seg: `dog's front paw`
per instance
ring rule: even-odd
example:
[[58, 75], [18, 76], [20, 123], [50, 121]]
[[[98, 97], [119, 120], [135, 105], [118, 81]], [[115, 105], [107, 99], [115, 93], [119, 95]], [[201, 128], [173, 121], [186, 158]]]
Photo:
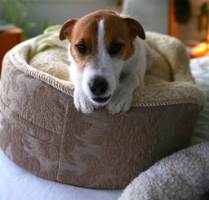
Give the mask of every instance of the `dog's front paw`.
[[118, 112], [124, 111], [124, 112], [130, 109], [132, 100], [132, 93], [124, 92], [126, 91], [122, 91], [118, 93], [116, 91], [116, 93], [113, 97], [109, 104], [107, 105], [107, 109], [113, 114], [120, 113]]
[[77, 110], [82, 112], [83, 113], [89, 114], [93, 112], [94, 111], [94, 107], [90, 101], [85, 95], [83, 92], [80, 92], [75, 90], [74, 93], [74, 104]]

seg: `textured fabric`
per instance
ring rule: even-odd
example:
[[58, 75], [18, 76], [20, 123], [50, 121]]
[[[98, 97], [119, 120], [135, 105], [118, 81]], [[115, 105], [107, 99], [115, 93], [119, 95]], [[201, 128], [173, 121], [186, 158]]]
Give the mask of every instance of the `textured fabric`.
[[[21, 169], [14, 164], [6, 158], [2, 151], [0, 151], [0, 189], [0, 199], [3, 200], [13, 199], [29, 200], [27, 199], [34, 200], [38, 199], [41, 200], [52, 200], [56, 199], [63, 200], [69, 199], [84, 200], [116, 200], [121, 194], [121, 190], [108, 190], [88, 189], [80, 187], [76, 187], [69, 185], [62, 184], [40, 178], [31, 174], [26, 171]], [[208, 62], [208, 58], [200, 58], [196, 59], [192, 59], [191, 64], [193, 74], [196, 81], [199, 86], [203, 86], [204, 92], [209, 88], [205, 86], [209, 83], [209, 73], [207, 73], [209, 68]], [[207, 118], [209, 115], [209, 108], [208, 111], [204, 109], [198, 117], [195, 127], [194, 132], [194, 136], [198, 135], [198, 139], [203, 139], [200, 141], [209, 141], [208, 137], [209, 133], [207, 124], [209, 121]], [[199, 190], [196, 194], [196, 187], [194, 192], [193, 190], [192, 193], [199, 196], [192, 196], [199, 200], [203, 192]], [[158, 191], [158, 195], [160, 189], [158, 184], [154, 184], [157, 180], [156, 179], [162, 177], [158, 176], [153, 181], [154, 186], [156, 187], [155, 191]], [[140, 186], [134, 188], [131, 192], [131, 194], [135, 193], [140, 190]], [[181, 180], [183, 180], [183, 177], [189, 177], [187, 172], [192, 172], [189, 170], [182, 174]], [[203, 152], [205, 146], [205, 145], [198, 146], [199, 151], [201, 147]], [[131, 199], [128, 195], [129, 188], [126, 194], [127, 200]], [[176, 192], [176, 187], [174, 183], [174, 188], [172, 188], [172, 192]], [[156, 195], [155, 195], [153, 199], [163, 199]], [[172, 167], [170, 168], [174, 176], [175, 174]], [[149, 189], [149, 191], [145, 188], [148, 193], [154, 191]], [[181, 188], [184, 188], [184, 182], [182, 182]], [[192, 153], [197, 159], [197, 154]], [[197, 163], [201, 164], [200, 160], [199, 158]], [[169, 199], [170, 200], [178, 198], [174, 197]], [[179, 177], [177, 178], [174, 182], [178, 181]], [[203, 198], [200, 200], [205, 200], [208, 198]], [[161, 190], [165, 191], [164, 186]], [[206, 92], [206, 95], [209, 95], [209, 92]], [[199, 142], [196, 139], [192, 141]], [[178, 199], [182, 199], [183, 195]], [[181, 159], [179, 163], [183, 162]], [[151, 199], [145, 197], [144, 199]], [[181, 151], [177, 153], [181, 154]], [[160, 169], [159, 171], [160, 175], [161, 173]], [[147, 197], [151, 197], [148, 194]], [[195, 161], [195, 166], [197, 166]], [[178, 163], [178, 161], [174, 162]], [[176, 173], [178, 174], [178, 170]]]
[[119, 199], [120, 200], [139, 200], [143, 199], [148, 200], [176, 200], [174, 199], [183, 200], [200, 200], [209, 188], [209, 142], [207, 143], [202, 143], [191, 147], [174, 154], [173, 155], [162, 160], [156, 164], [148, 170], [140, 174], [125, 190]]
[[[189, 70], [188, 57], [183, 47], [177, 40], [157, 34], [162, 39], [156, 40], [155, 34], [150, 33], [153, 38], [148, 41], [158, 56], [159, 60], [166, 60], [167, 65], [161, 66], [171, 70], [169, 76], [175, 82], [171, 83], [160, 77], [163, 82], [154, 83], [138, 88], [134, 93], [134, 98], [131, 109], [127, 112], [114, 115], [109, 114], [105, 108], [98, 109], [92, 115], [87, 115], [77, 112], [73, 104], [73, 85], [68, 81], [60, 79], [53, 75], [31, 66], [27, 62], [31, 50], [36, 47], [36, 39], [23, 43], [12, 50], [4, 59], [0, 89], [0, 145], [5, 154], [15, 163], [25, 169], [39, 176], [56, 181], [69, 184], [94, 188], [124, 188], [140, 173], [162, 158], [188, 146], [195, 121], [205, 102], [205, 95], [198, 87], [193, 84], [193, 79]], [[161, 57], [162, 51], [160, 47], [164, 47], [167, 39], [169, 45], [177, 45], [173, 50], [174, 55], [170, 61], [167, 53]], [[55, 46], [42, 49], [46, 51], [45, 58], [50, 62], [54, 54], [48, 53], [53, 49], [57, 51]], [[158, 73], [156, 67], [159, 63], [154, 61], [153, 68], [157, 71], [149, 72], [150, 80]], [[64, 62], [61, 58], [59, 63], [54, 61], [56, 65], [67, 66], [65, 54]], [[66, 53], [63, 49], [59, 54]], [[179, 58], [182, 62], [178, 66]], [[187, 82], [178, 82], [184, 80], [183, 76]], [[38, 37], [39, 42], [42, 37]]]
[[190, 143], [190, 145], [196, 145], [179, 152], [158, 162], [158, 163], [137, 177], [124, 191], [119, 200], [130, 200], [134, 199], [157, 200], [165, 199], [171, 200], [176, 199], [181, 200], [185, 199], [198, 200], [207, 200], [209, 193], [209, 154], [208, 156], [209, 148], [209, 57], [206, 56], [201, 58], [191, 60], [190, 64], [192, 73], [195, 79], [196, 84], [205, 92], [207, 99], [207, 103], [204, 108], [198, 116]]

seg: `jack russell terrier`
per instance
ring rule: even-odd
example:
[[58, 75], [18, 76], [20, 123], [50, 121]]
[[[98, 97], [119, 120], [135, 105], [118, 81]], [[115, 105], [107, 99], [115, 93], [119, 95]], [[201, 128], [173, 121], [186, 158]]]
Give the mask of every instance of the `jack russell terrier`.
[[75, 86], [74, 95], [74, 103], [76, 108], [84, 113], [92, 113], [95, 107], [106, 106], [111, 113], [117, 113], [121, 111], [127, 111], [131, 106], [133, 91], [140, 85], [144, 85], [144, 79], [145, 73], [151, 64], [152, 60], [151, 50], [145, 42], [145, 33], [140, 23], [133, 18], [118, 15], [112, 11], [96, 11], [79, 19], [77, 18], [66, 21], [61, 28], [59, 38], [62, 40], [68, 39], [70, 43], [69, 50], [69, 57], [71, 64], [70, 68], [71, 80]]

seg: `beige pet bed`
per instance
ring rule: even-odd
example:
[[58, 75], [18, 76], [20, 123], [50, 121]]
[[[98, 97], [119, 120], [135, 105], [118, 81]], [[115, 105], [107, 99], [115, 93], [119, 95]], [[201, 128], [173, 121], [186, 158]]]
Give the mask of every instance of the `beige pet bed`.
[[73, 102], [73, 91], [74, 87], [67, 79], [69, 74], [67, 69], [69, 65], [66, 54], [66, 42], [61, 42], [57, 39], [60, 27], [52, 27], [42, 35], [21, 44], [12, 49], [4, 58], [0, 88], [0, 147], [13, 162], [32, 173], [44, 178], [68, 184], [93, 188], [124, 188], [138, 175], [162, 158], [188, 146], [197, 115], [202, 109], [205, 103], [205, 95], [199, 88], [195, 86], [189, 68], [189, 59], [185, 50], [180, 42], [172, 38], [160, 34], [147, 32], [147, 41], [153, 50], [154, 60], [152, 68], [146, 75], [146, 86], [139, 87], [134, 93], [132, 107], [128, 112], [112, 115], [104, 108], [98, 109], [92, 114], [86, 115], [76, 111]]

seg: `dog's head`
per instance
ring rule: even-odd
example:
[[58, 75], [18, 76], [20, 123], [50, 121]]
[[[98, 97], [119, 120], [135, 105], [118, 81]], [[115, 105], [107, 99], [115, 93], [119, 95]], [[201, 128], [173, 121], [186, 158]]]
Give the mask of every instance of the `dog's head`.
[[85, 93], [94, 105], [98, 106], [107, 104], [110, 100], [119, 82], [124, 63], [127, 60], [133, 55], [135, 50], [133, 41], [138, 36], [143, 39], [145, 39], [145, 34], [143, 29], [139, 22], [129, 17], [122, 17], [111, 11], [98, 11], [77, 19], [71, 19], [65, 22], [62, 27], [60, 33], [60, 40], [68, 39], [71, 43], [70, 48], [70, 54], [80, 73], [82, 73], [82, 86]]

